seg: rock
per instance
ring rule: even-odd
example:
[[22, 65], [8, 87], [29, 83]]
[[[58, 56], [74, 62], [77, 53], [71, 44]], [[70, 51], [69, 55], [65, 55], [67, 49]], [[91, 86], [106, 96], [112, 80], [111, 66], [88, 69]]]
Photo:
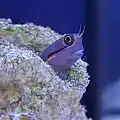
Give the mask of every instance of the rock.
[[38, 51], [39, 53], [43, 50], [49, 45], [62, 36], [62, 35], [56, 33], [52, 30], [49, 27], [45, 28], [41, 26], [37, 26], [32, 23], [27, 23], [22, 25], [18, 24], [14, 25], [10, 19], [6, 20], [7, 19], [0, 19], [0, 120], [88, 120], [85, 114], [86, 110], [80, 103], [80, 101], [89, 83], [89, 76], [87, 72], [87, 68], [88, 64], [82, 60], [78, 60], [75, 65], [70, 68], [68, 80], [62, 80], [57, 76], [53, 69], [38, 56]]

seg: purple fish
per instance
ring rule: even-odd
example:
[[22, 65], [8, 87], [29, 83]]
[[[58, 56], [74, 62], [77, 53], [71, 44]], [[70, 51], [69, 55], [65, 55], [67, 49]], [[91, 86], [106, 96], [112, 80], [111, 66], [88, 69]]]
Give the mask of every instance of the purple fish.
[[41, 56], [41, 57], [46, 63], [47, 61], [49, 65], [53, 68], [55, 72], [59, 73], [63, 73], [68, 69], [79, 59], [83, 56], [83, 53], [84, 49], [82, 43], [82, 36], [85, 30], [85, 26], [81, 33], [81, 28], [80, 31], [78, 34], [66, 34], [62, 37], [56, 41], [44, 50]]

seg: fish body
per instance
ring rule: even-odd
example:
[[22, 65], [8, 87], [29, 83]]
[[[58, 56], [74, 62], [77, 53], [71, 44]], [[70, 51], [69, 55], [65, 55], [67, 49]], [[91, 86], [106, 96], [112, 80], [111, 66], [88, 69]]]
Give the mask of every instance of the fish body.
[[82, 42], [82, 36], [84, 32], [84, 31], [83, 29], [82, 33], [76, 34], [77, 33], [73, 34], [66, 34], [62, 37], [54, 42], [54, 43], [49, 46], [42, 52], [41, 57], [44, 61], [48, 63], [54, 70], [55, 72], [59, 73], [63, 73], [67, 70], [79, 59], [83, 56], [83, 52], [84, 50]]

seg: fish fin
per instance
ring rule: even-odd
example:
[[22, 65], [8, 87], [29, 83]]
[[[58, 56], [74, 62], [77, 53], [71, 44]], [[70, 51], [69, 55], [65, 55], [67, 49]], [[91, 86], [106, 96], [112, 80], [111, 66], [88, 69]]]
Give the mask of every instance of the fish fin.
[[68, 73], [66, 71], [62, 73], [57, 73], [58, 77], [63, 80], [66, 80], [68, 76]]

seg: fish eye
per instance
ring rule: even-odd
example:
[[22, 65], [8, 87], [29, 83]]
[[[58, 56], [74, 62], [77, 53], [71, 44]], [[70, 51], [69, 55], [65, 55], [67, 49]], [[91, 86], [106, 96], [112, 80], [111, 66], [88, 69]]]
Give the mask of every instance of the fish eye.
[[64, 38], [64, 40], [65, 44], [70, 45], [72, 45], [74, 43], [74, 39], [72, 35], [66, 35]]

